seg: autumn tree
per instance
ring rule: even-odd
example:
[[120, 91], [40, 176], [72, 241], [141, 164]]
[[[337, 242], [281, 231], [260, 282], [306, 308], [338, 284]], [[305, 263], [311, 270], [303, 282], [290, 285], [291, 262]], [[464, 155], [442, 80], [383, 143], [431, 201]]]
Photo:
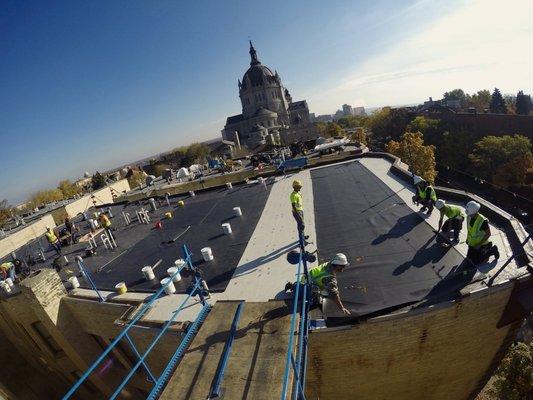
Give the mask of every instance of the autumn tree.
[[68, 180], [64, 180], [60, 181], [57, 188], [62, 192], [64, 198], [68, 199], [73, 197], [78, 194], [82, 192], [82, 189], [77, 185], [73, 183], [72, 183]]
[[56, 189], [43, 190], [33, 193], [29, 198], [27, 202], [29, 210], [55, 201], [59, 201], [65, 198], [64, 197], [62, 191], [56, 188]]
[[359, 143], [363, 145], [367, 145], [367, 136], [365, 131], [364, 128], [358, 127], [355, 131], [352, 138], [354, 141]]
[[11, 215], [12, 209], [7, 200], [3, 199], [4, 200], [0, 200], [0, 227], [3, 227], [9, 219]]
[[[469, 156], [472, 165], [471, 170], [473, 175], [493, 182], [505, 187], [523, 183], [525, 179], [524, 169], [527, 169], [531, 159], [532, 153], [532, 146], [530, 141], [527, 137], [519, 135], [505, 135], [501, 137], [493, 136], [486, 136], [476, 143], [473, 151]], [[500, 171], [503, 166], [504, 170]]]
[[329, 137], [345, 136], [345, 131], [343, 130], [341, 126], [334, 122], [332, 122], [327, 124], [326, 132], [326, 136]]
[[511, 347], [506, 356], [502, 361], [495, 374], [495, 380], [490, 393], [494, 398], [510, 400], [527, 400], [533, 391], [533, 343], [528, 344], [524, 343], [517, 343]]
[[523, 91], [519, 91], [516, 97], [515, 107], [516, 111], [516, 114], [523, 115], [528, 115], [529, 113], [532, 109], [531, 97], [528, 95], [524, 95]]
[[506, 114], [507, 112], [507, 107], [504, 99], [501, 93], [498, 88], [495, 88], [493, 94], [492, 92], [491, 100], [489, 106], [490, 112], [493, 113], [499, 113]]
[[387, 152], [397, 156], [410, 167], [410, 171], [420, 176], [427, 181], [433, 183], [436, 177], [435, 146], [431, 145], [424, 145], [424, 138], [421, 132], [411, 133], [413, 132], [406, 132], [399, 141], [392, 140], [388, 142], [385, 148]]
[[135, 188], [139, 186], [144, 183], [146, 178], [146, 174], [142, 171], [135, 171], [131, 170], [131, 174], [127, 177], [130, 188]]

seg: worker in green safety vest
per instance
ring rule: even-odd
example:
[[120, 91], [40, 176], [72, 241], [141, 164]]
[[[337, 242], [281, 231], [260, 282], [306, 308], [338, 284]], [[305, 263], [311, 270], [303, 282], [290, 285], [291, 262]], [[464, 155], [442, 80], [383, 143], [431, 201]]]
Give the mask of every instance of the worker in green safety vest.
[[304, 236], [304, 239], [308, 239], [308, 236], [304, 235], [305, 224], [304, 222], [303, 205], [303, 200], [302, 196], [300, 192], [302, 187], [302, 182], [299, 180], [294, 180], [292, 184], [293, 191], [290, 195], [290, 199], [292, 211], [292, 214], [297, 223], [297, 228], [299, 234]]
[[433, 210], [435, 203], [437, 199], [436, 193], [434, 189], [429, 183], [419, 176], [415, 175], [413, 179], [416, 191], [413, 197], [413, 203], [419, 205], [423, 205], [420, 211], [425, 212], [427, 209], [427, 214], [431, 214]]
[[467, 222], [467, 241], [468, 249], [467, 258], [475, 265], [487, 262], [490, 256], [494, 256], [497, 261], [500, 255], [497, 246], [492, 244], [489, 240], [491, 233], [488, 219], [486, 217], [479, 213], [481, 207], [480, 204], [474, 201], [469, 201], [466, 206]]
[[98, 217], [98, 220], [100, 224], [104, 229], [109, 238], [115, 240], [115, 237], [112, 231], [112, 224], [109, 218], [106, 214], [105, 212], [101, 212]]
[[61, 245], [59, 240], [54, 231], [48, 226], [46, 226], [45, 236], [48, 242], [53, 248], [59, 256], [61, 253]]
[[[340, 298], [337, 279], [337, 274], [343, 271], [349, 264], [346, 256], [342, 253], [338, 253], [329, 261], [312, 268], [308, 272], [310, 282], [313, 287], [313, 292], [318, 296], [331, 299], [343, 313], [349, 315], [350, 311], [346, 308], [344, 306]], [[289, 283], [285, 286], [285, 291], [294, 291], [295, 284]], [[302, 277], [302, 282], [305, 282], [305, 277]]]
[[[440, 212], [440, 217], [438, 225], [437, 232], [442, 231], [447, 237], [453, 230], [454, 237], [453, 241], [457, 243], [459, 240], [459, 236], [464, 220], [465, 216], [461, 208], [457, 206], [446, 204], [444, 200], [439, 199], [435, 202], [435, 206]], [[444, 216], [448, 219], [443, 223]]]
[[22, 263], [19, 259], [15, 259], [14, 261], [7, 261], [0, 264], [0, 274], [4, 280], [8, 278], [10, 278], [14, 281], [15, 281], [16, 275], [21, 272], [20, 271], [20, 270]]

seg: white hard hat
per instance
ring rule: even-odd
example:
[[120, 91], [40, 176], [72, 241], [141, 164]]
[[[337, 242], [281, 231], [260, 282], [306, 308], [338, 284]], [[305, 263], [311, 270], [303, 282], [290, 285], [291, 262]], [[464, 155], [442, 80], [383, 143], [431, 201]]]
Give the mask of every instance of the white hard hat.
[[417, 175], [414, 175], [413, 178], [414, 184], [416, 185], [424, 181], [424, 179]]
[[346, 255], [342, 253], [338, 253], [332, 258], [331, 263], [332, 265], [336, 265], [345, 266], [349, 265]]
[[474, 201], [469, 201], [466, 205], [466, 212], [468, 216], [473, 215], [477, 213], [480, 209], [481, 208], [480, 204]]
[[445, 203], [445, 201], [440, 199], [438, 199], [435, 203], [435, 207], [440, 210], [440, 209], [444, 207]]

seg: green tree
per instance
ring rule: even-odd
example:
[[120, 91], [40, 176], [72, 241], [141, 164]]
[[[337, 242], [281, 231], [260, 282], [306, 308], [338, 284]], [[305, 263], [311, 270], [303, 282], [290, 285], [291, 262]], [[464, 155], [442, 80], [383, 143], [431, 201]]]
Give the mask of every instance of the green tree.
[[451, 100], [459, 100], [462, 108], [463, 107], [464, 107], [466, 103], [467, 97], [462, 89], [455, 89], [449, 92], [445, 92], [443, 95], [443, 99], [444, 101]]
[[414, 117], [407, 108], [397, 108], [393, 109], [389, 107], [385, 107], [375, 112], [365, 119], [365, 127], [371, 130], [373, 136], [379, 143], [383, 143], [390, 138], [397, 140], [404, 134], [408, 125]]
[[406, 132], [399, 141], [392, 140], [387, 143], [386, 147], [386, 151], [397, 156], [410, 167], [410, 171], [420, 176], [429, 182], [433, 183], [437, 175], [435, 157], [435, 146], [431, 145], [424, 145], [424, 138], [421, 132], [411, 133], [413, 132]]
[[77, 185], [73, 183], [72, 183], [68, 180], [63, 180], [58, 183], [58, 188], [62, 193], [64, 198], [68, 199], [73, 197], [78, 194], [82, 192], [82, 189]]
[[481, 90], [471, 95], [466, 94], [466, 107], [474, 107], [479, 112], [483, 112], [484, 110], [489, 108], [491, 98], [491, 94], [489, 90]]
[[492, 92], [491, 100], [489, 106], [490, 112], [493, 113], [499, 113], [506, 114], [507, 112], [507, 107], [504, 99], [498, 88], [495, 88], [493, 94]]
[[436, 119], [429, 118], [422, 116], [416, 116], [409, 124], [406, 128], [408, 132], [420, 132], [424, 135], [424, 140], [430, 144], [434, 144], [435, 145], [442, 142], [442, 135], [444, 131], [440, 121]]
[[495, 379], [493, 387], [490, 391], [491, 395], [498, 399], [513, 400], [524, 400], [528, 398], [533, 391], [533, 343], [527, 344], [523, 343], [519, 343], [512, 346], [506, 356], [502, 361], [495, 375]]
[[93, 190], [97, 190], [101, 188], [105, 187], [106, 183], [105, 177], [97, 171], [92, 177], [91, 182]]
[[[492, 181], [499, 168], [508, 163], [513, 162], [519, 162], [518, 158], [527, 157], [522, 160], [527, 160], [532, 154], [531, 150], [532, 146], [530, 141], [527, 137], [519, 135], [510, 136], [505, 135], [501, 137], [493, 136], [487, 136], [483, 138], [475, 144], [473, 152], [469, 156], [471, 163], [471, 170], [474, 175], [481, 178]], [[509, 185], [514, 181], [520, 181], [519, 176], [510, 180]]]
[[515, 105], [516, 113], [520, 115], [528, 115], [532, 108], [531, 99], [532, 98], [528, 95], [524, 95], [523, 91], [522, 90], [517, 93]]
[[7, 200], [3, 199], [4, 200], [0, 200], [0, 227], [4, 227], [7, 222], [11, 216], [11, 213], [12, 209]]

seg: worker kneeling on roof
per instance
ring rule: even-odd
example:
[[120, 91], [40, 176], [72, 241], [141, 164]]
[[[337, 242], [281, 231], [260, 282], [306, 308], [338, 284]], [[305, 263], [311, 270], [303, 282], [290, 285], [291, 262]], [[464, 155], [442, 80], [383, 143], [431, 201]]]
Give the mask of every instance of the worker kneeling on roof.
[[466, 206], [467, 222], [467, 241], [468, 249], [467, 258], [474, 264], [480, 264], [488, 261], [490, 256], [494, 256], [497, 261], [500, 255], [497, 246], [492, 244], [489, 240], [491, 233], [488, 219], [486, 217], [479, 213], [481, 207], [480, 204], [474, 201], [469, 201]]
[[[349, 264], [346, 256], [342, 253], [338, 253], [329, 261], [312, 268], [308, 272], [310, 282], [313, 288], [313, 293], [318, 296], [331, 299], [339, 308], [344, 314], [351, 314], [349, 310], [345, 308], [340, 298], [337, 279], [336, 275], [344, 270]], [[285, 287], [285, 291], [294, 291], [295, 284], [288, 282]], [[305, 276], [303, 276], [301, 282], [305, 282]], [[288, 255], [289, 260], [290, 255]]]
[[22, 262], [18, 259], [13, 260], [15, 261], [8, 261], [1, 264], [0, 265], [0, 274], [2, 275], [2, 279], [6, 280], [4, 279], [10, 278], [14, 281], [15, 281], [16, 275], [20, 273], [20, 269], [22, 265]]
[[429, 183], [419, 176], [415, 175], [413, 179], [416, 190], [415, 196], [413, 196], [413, 203], [418, 205], [422, 205], [421, 211], [425, 213], [426, 209], [428, 214], [431, 214], [437, 199], [436, 193], [434, 189]]
[[[464, 221], [464, 214], [461, 208], [457, 206], [451, 205], [446, 204], [444, 200], [439, 199], [435, 202], [435, 206], [440, 212], [440, 217], [437, 232], [441, 231], [448, 236], [453, 230], [454, 237], [453, 241], [458, 243], [459, 239], [459, 235]], [[444, 216], [448, 219], [443, 223]]]

